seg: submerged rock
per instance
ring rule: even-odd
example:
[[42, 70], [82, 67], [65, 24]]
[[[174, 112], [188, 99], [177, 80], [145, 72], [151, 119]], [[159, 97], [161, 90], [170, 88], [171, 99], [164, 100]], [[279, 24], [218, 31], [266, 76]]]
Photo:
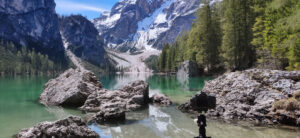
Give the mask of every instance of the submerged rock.
[[41, 94], [39, 98], [39, 102], [47, 106], [73, 106], [78, 107], [83, 105], [86, 100], [88, 96], [94, 92], [99, 91], [102, 87], [102, 85], [98, 80], [94, 73], [91, 72], [86, 70], [74, 69], [69, 69], [55, 79], [51, 79], [50, 81], [45, 84], [45, 87], [42, 94]]
[[52, 122], [44, 122], [40, 123], [33, 127], [26, 129], [21, 130], [16, 136], [18, 138], [50, 138], [48, 137], [55, 138], [100, 138], [100, 137], [97, 133], [93, 131], [86, 125], [81, 118], [72, 116], [58, 121]]
[[125, 121], [126, 118], [125, 111], [121, 109], [115, 108], [104, 108], [104, 110], [102, 110], [96, 113], [91, 115], [91, 117], [88, 117], [87, 120], [89, 123], [96, 122], [101, 124], [106, 123], [116, 123]]
[[154, 94], [154, 95], [150, 97], [150, 101], [155, 104], [166, 106], [168, 106], [172, 104], [172, 102], [166, 95], [162, 94]]
[[[274, 115], [271, 114], [274, 103], [276, 101], [289, 98], [298, 91], [300, 91], [299, 83], [300, 79], [300, 71], [285, 71], [271, 70], [251, 69], [245, 71], [228, 73], [223, 75], [219, 77], [214, 80], [208, 82], [203, 89], [203, 92], [216, 97], [216, 101], [217, 107], [213, 110], [209, 110], [208, 115], [222, 118], [228, 120], [237, 119], [244, 120], [248, 120], [270, 124], [268, 123], [278, 122]], [[182, 111], [186, 111], [190, 112], [195, 110], [190, 108], [192, 103], [188, 102], [180, 107], [187, 107]], [[294, 116], [295, 120], [297, 120], [298, 116]]]
[[117, 120], [125, 120], [125, 112], [127, 111], [131, 111], [136, 110], [144, 106], [148, 103], [149, 99], [149, 85], [144, 81], [136, 81], [134, 82], [129, 84], [125, 86], [118, 90], [112, 91], [104, 89], [97, 91], [96, 91], [90, 95], [89, 96], [82, 107], [79, 108], [82, 110], [88, 112], [99, 112], [94, 115], [90, 121], [94, 120], [98, 122], [109, 122]]

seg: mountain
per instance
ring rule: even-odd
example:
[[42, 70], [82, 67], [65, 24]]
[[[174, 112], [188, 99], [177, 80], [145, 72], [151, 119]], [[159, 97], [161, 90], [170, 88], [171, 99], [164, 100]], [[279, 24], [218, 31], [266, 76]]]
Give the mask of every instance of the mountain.
[[192, 23], [195, 18], [194, 15], [197, 10], [200, 6], [200, 0], [121, 0], [114, 5], [110, 12], [105, 12], [98, 18], [92, 21], [98, 30], [104, 42], [109, 48], [116, 49], [123, 51], [132, 50], [130, 51], [150, 49], [154, 48], [161, 49], [165, 43], [172, 43], [180, 33], [181, 34], [183, 31], [190, 30]]
[[58, 17], [55, 11], [55, 4], [54, 0], [0, 0], [0, 40], [9, 41], [14, 43], [20, 46], [27, 46], [28, 49], [34, 49], [38, 52], [49, 55], [50, 59], [61, 62], [65, 62], [64, 50], [62, 41], [58, 25]]
[[70, 15], [72, 16], [65, 17], [61, 17], [59, 22], [60, 30], [63, 40], [65, 44], [65, 48], [69, 49], [78, 57], [79, 57], [84, 60], [99, 66], [101, 63], [105, 63], [107, 62], [106, 55], [106, 51], [105, 51], [103, 42], [100, 39], [98, 31], [90, 21], [84, 17], [80, 15]]

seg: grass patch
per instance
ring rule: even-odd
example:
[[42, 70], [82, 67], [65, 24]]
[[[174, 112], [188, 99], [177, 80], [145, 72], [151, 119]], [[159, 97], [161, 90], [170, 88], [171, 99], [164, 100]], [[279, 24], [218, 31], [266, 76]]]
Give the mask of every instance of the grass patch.
[[290, 99], [285, 99], [274, 102], [273, 106], [273, 110], [282, 110], [291, 111], [300, 110], [300, 92], [296, 92], [293, 97], [289, 98]]
[[300, 91], [299, 91], [294, 94], [295, 100], [296, 98], [299, 102], [300, 101]]

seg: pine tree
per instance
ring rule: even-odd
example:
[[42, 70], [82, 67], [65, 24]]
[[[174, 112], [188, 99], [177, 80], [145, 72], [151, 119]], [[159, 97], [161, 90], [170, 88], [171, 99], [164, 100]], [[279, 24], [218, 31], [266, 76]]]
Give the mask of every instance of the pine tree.
[[168, 62], [167, 59], [168, 50], [170, 46], [168, 45], [170, 44], [167, 44], [163, 47], [161, 55], [159, 59], [159, 67], [160, 71], [164, 71], [162, 72], [166, 71], [167, 63]]
[[[198, 43], [196, 44], [196, 48], [195, 48], [197, 52], [196, 56], [196, 60], [199, 65], [207, 69], [208, 72], [212, 71], [218, 63], [219, 59], [219, 52], [218, 48], [220, 45], [219, 40], [220, 42], [220, 39], [217, 32], [216, 31], [220, 25], [216, 22], [218, 22], [218, 18], [212, 18], [213, 14], [213, 12], [211, 6], [209, 5], [209, 1], [204, 1], [204, 4], [198, 13], [199, 15], [197, 25], [198, 32], [198, 36], [196, 36], [196, 39], [198, 39]], [[214, 12], [214, 16], [217, 16], [216, 12], [215, 14]]]
[[225, 0], [224, 2], [225, 9], [225, 13], [224, 20], [225, 18], [224, 27], [224, 33], [222, 45], [223, 55], [225, 59], [226, 67], [231, 70], [238, 70], [245, 69], [251, 66], [255, 57], [252, 56], [255, 54], [252, 48], [251, 42], [252, 38], [252, 30], [251, 30], [253, 22], [253, 12], [251, 8], [253, 4], [252, 1], [244, 0]]

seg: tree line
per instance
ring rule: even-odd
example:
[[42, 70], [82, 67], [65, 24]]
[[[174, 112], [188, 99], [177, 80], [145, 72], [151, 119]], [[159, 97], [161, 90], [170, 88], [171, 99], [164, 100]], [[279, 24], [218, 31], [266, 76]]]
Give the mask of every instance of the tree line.
[[177, 38], [173, 44], [167, 44], [163, 47], [162, 52], [157, 61], [158, 70], [164, 72], [172, 72], [177, 70], [178, 65], [187, 60], [191, 60], [196, 61], [200, 69], [206, 72], [213, 73], [224, 69], [232, 71], [237, 70], [243, 70], [251, 67], [255, 67], [276, 69], [299, 70], [300, 68], [300, 0], [223, 0], [222, 2], [211, 4], [209, 0], [205, 0], [196, 14], [196, 19], [189, 32], [184, 32]]
[[53, 61], [48, 58], [48, 55], [44, 55], [38, 52], [33, 49], [29, 49], [28, 50], [26, 46], [17, 47], [14, 43], [10, 42], [4, 42], [2, 39], [0, 42], [0, 76], [3, 75], [53, 75], [59, 72], [56, 71], [60, 71], [63, 70], [63, 66], [59, 64], [55, 64]]

